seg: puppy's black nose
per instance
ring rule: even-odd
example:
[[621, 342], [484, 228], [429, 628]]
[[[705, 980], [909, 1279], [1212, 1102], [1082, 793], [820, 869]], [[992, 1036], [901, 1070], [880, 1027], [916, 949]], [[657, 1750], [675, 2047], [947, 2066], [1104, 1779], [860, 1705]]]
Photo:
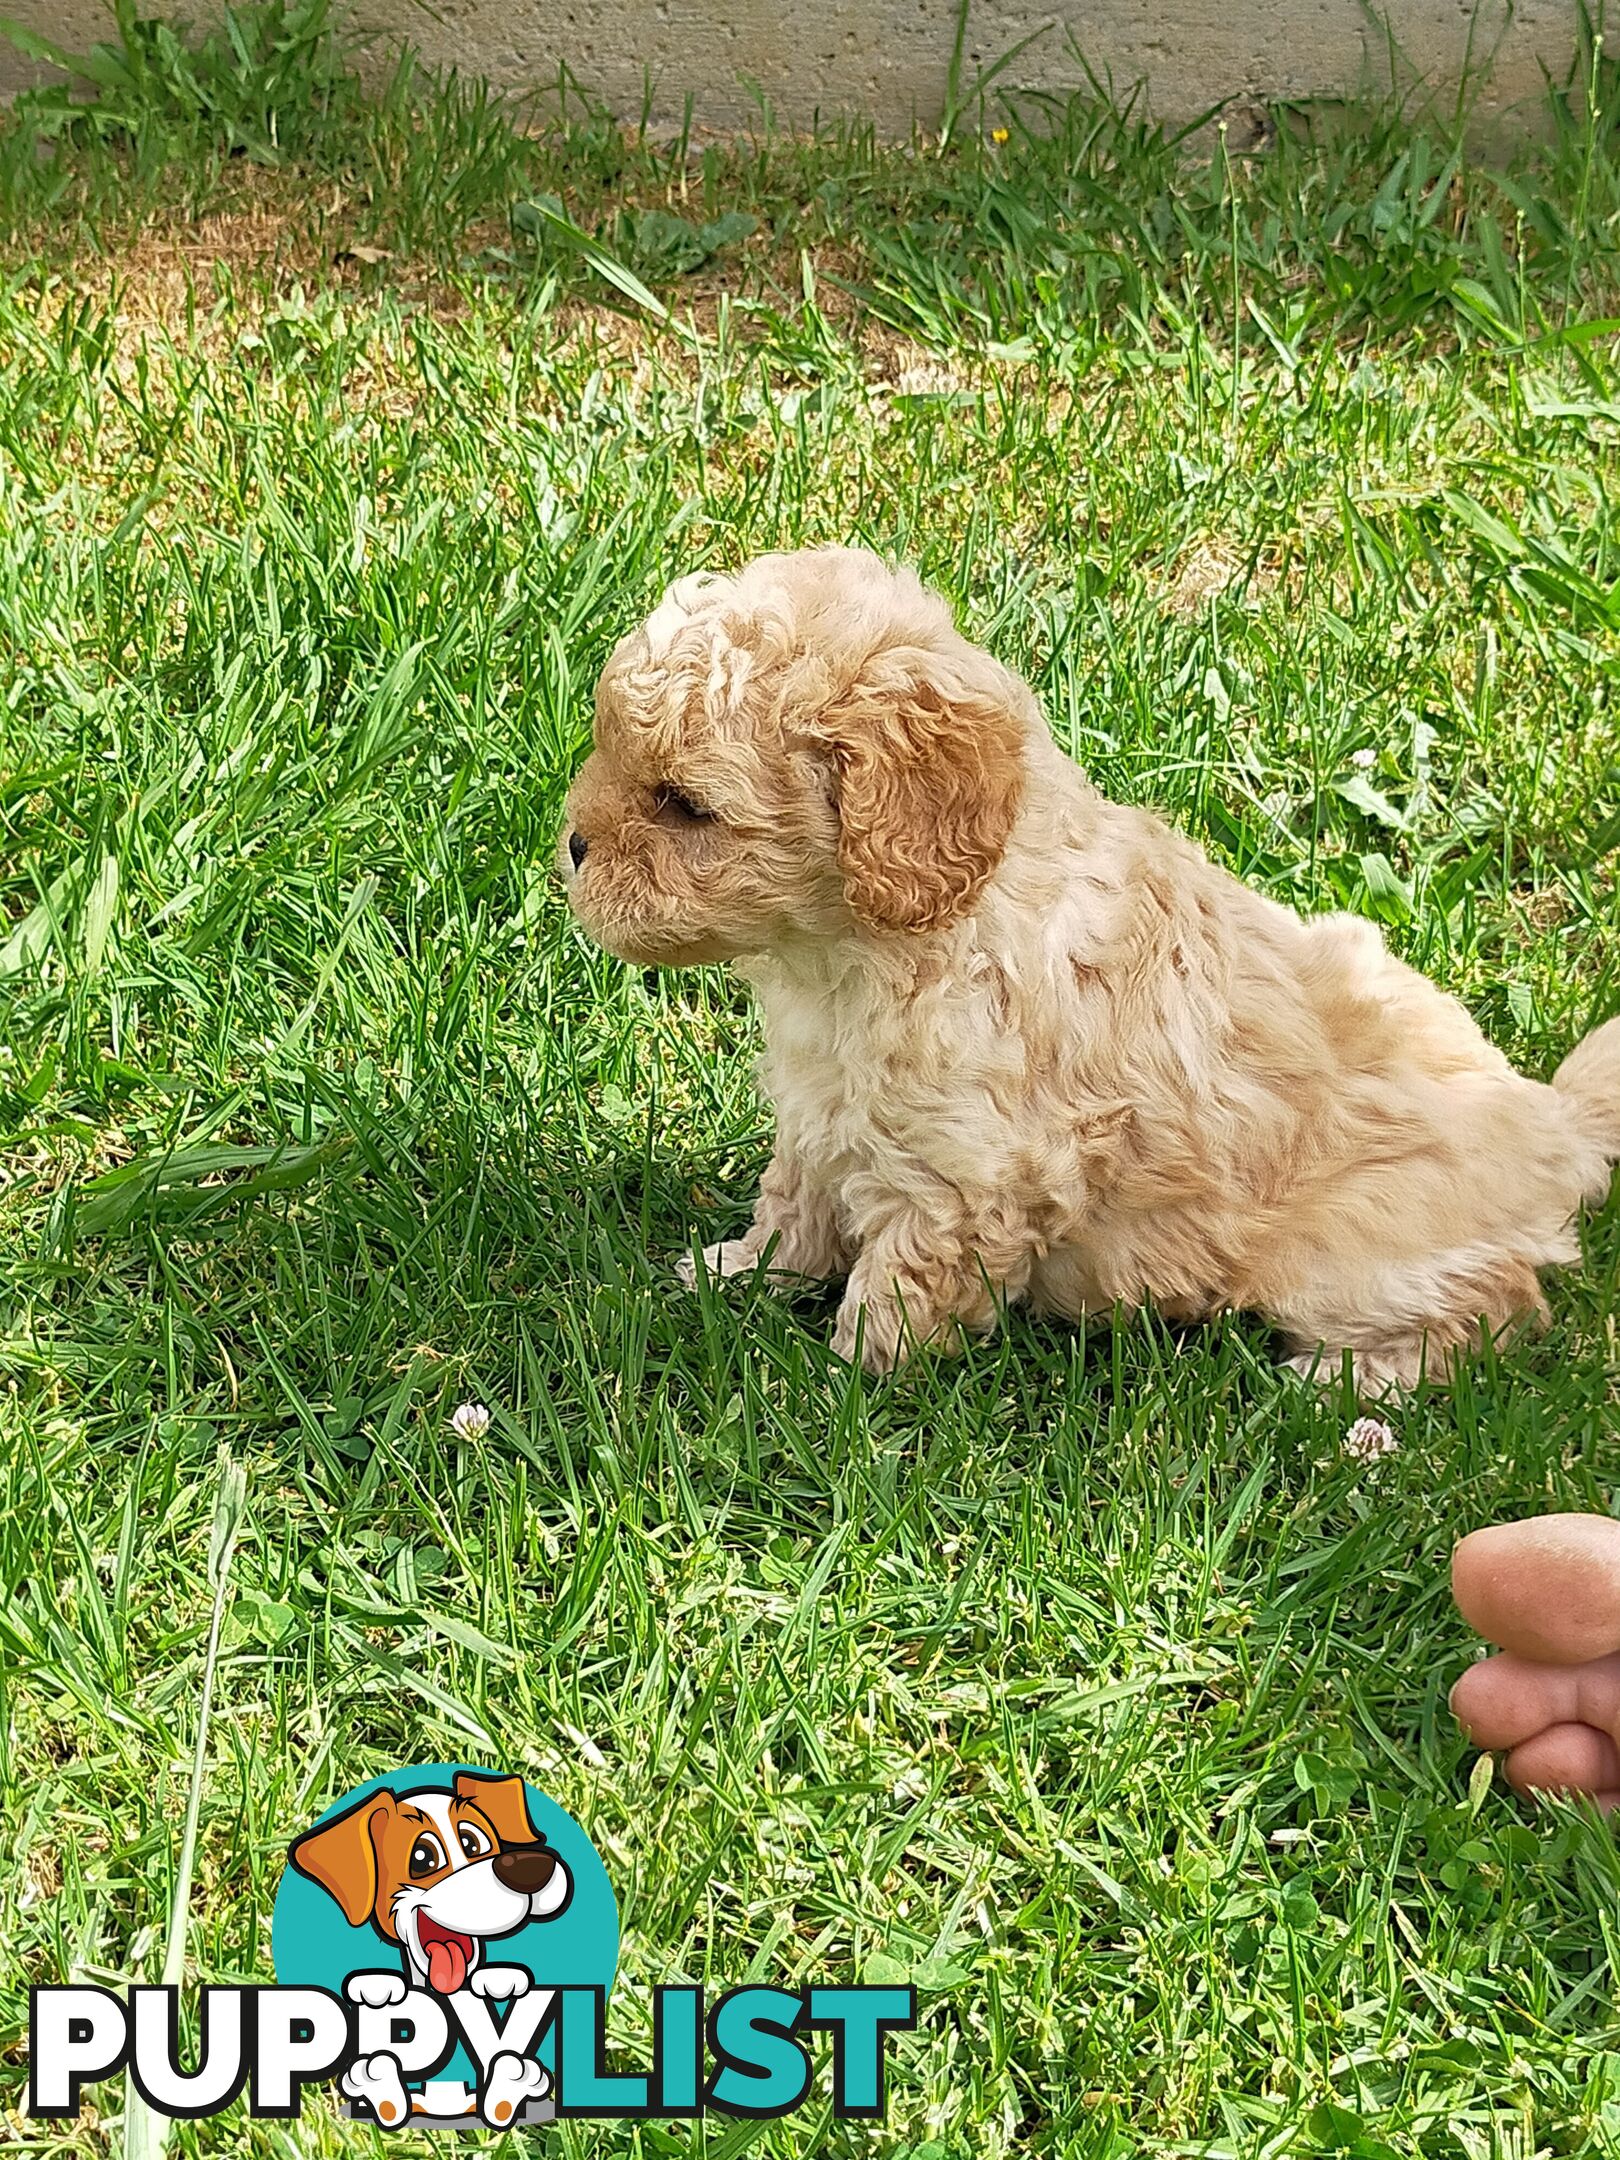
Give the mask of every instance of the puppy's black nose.
[[568, 850], [571, 862], [576, 870], [582, 866], [588, 851], [588, 844], [584, 836], [577, 829], [570, 832], [568, 843]]
[[557, 1864], [555, 1854], [544, 1846], [528, 1846], [503, 1849], [495, 1855], [492, 1864], [496, 1879], [505, 1887], [526, 1895], [531, 1895], [544, 1888], [551, 1878]]

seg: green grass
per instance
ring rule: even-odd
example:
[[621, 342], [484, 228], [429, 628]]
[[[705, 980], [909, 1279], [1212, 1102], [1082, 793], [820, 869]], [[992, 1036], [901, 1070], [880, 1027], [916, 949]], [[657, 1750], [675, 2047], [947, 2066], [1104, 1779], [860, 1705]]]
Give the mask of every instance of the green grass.
[[[0, 1258], [5, 1290], [0, 1517], [0, 1970], [7, 2091], [20, 2092], [24, 1987], [74, 1973], [155, 1979], [163, 1961], [208, 1630], [208, 1546], [223, 1447], [250, 1477], [216, 1688], [190, 1915], [191, 1978], [260, 1980], [284, 1842], [336, 1793], [394, 1763], [462, 1755], [523, 1766], [585, 1821], [611, 1860], [627, 1926], [617, 2039], [644, 2050], [652, 1983], [915, 1976], [925, 1992], [881, 2132], [823, 2122], [548, 2132], [558, 2151], [1144, 2155], [1619, 2153], [1617, 1848], [1595, 1821], [1476, 1794], [1444, 1697], [1472, 1648], [1445, 1592], [1452, 1540], [1490, 1518], [1614, 1499], [1620, 1220], [1595, 1216], [1547, 1337], [1397, 1412], [1402, 1452], [1368, 1471], [1341, 1453], [1350, 1406], [1277, 1373], [1261, 1327], [1013, 1323], [998, 1342], [877, 1384], [831, 1360], [827, 1302], [672, 1288], [674, 1255], [743, 1221], [769, 1139], [747, 1002], [721, 972], [644, 978], [585, 946], [561, 906], [550, 851], [601, 658], [675, 571], [795, 543], [854, 537], [914, 559], [1040, 691], [1059, 736], [1114, 795], [1157, 803], [1241, 873], [1299, 907], [1366, 911], [1537, 1074], [1620, 1000], [1620, 461], [1620, 111], [1593, 42], [1539, 147], [1493, 171], [1432, 111], [1291, 117], [1263, 155], [1200, 154], [1096, 96], [956, 118], [951, 145], [879, 146], [858, 130], [699, 147], [616, 130], [576, 94], [531, 133], [479, 92], [402, 69], [368, 98], [320, 10], [281, 11], [189, 49], [127, 21], [92, 113], [46, 93], [0, 123]], [[38, 2153], [120, 2145], [116, 2083], [83, 2125], [27, 2128]], [[275, 2125], [180, 2125], [177, 2148], [294, 2150]], [[314, 2104], [296, 2150], [367, 2145]], [[492, 1405], [487, 1439], [450, 1433], [461, 1400]]]

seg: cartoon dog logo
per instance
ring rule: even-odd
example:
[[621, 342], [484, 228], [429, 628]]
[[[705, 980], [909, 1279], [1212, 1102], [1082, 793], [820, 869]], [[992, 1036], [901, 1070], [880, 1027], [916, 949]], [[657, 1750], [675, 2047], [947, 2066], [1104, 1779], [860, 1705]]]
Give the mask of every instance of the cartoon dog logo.
[[[534, 1984], [525, 1967], [488, 1958], [485, 1947], [536, 1922], [556, 1919], [568, 1906], [574, 1889], [570, 1871], [530, 1819], [522, 1778], [457, 1771], [449, 1789], [377, 1790], [296, 1840], [289, 1851], [292, 1865], [335, 1899], [351, 1928], [369, 1922], [379, 1937], [402, 1953], [403, 1970], [351, 1973], [344, 1991], [374, 2011], [404, 2001], [411, 1988], [513, 2003]], [[539, 2064], [510, 2051], [496, 2055], [478, 2093], [478, 2112], [498, 2127], [510, 2123], [526, 2099], [542, 2096], [549, 2082]], [[341, 2081], [350, 2098], [364, 2100], [382, 2123], [397, 2125], [422, 2104], [406, 2092], [398, 2060], [384, 2052], [358, 2061]]]

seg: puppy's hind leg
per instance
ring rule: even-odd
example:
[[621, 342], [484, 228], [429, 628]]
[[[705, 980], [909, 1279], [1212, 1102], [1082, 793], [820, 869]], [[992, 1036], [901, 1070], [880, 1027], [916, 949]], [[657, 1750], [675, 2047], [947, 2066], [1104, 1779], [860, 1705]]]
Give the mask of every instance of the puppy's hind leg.
[[346, 2096], [369, 2107], [375, 2120], [385, 2127], [399, 2128], [411, 2114], [410, 2100], [404, 2085], [399, 2058], [383, 2050], [361, 2059], [343, 2073], [340, 2083]]
[[1547, 1312], [1534, 1261], [1524, 1253], [1482, 1246], [1458, 1249], [1423, 1261], [1373, 1270], [1335, 1285], [1329, 1294], [1321, 1288], [1271, 1315], [1286, 1337], [1291, 1368], [1327, 1387], [1337, 1383], [1348, 1351], [1356, 1393], [1369, 1399], [1450, 1377], [1454, 1356], [1475, 1356], [1487, 1345], [1546, 1322]]
[[[846, 1273], [850, 1256], [834, 1196], [781, 1137], [763, 1177], [752, 1224], [742, 1237], [718, 1242], [703, 1249], [702, 1264], [710, 1278], [721, 1279], [751, 1272], [767, 1257], [771, 1275], [821, 1281]], [[696, 1267], [689, 1253], [676, 1262], [677, 1275], [690, 1288], [696, 1281]]]

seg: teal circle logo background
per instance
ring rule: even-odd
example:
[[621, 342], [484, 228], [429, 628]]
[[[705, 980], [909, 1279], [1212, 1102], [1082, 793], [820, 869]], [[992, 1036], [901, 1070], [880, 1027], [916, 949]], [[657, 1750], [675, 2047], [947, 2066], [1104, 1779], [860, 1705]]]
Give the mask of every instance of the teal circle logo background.
[[[502, 1963], [523, 1966], [539, 1987], [597, 1986], [610, 1991], [616, 1971], [620, 1930], [616, 1899], [603, 1861], [578, 1821], [525, 1779], [525, 1795], [531, 1822], [568, 1867], [574, 1889], [562, 1913], [489, 1942], [488, 1955]], [[384, 1971], [406, 1973], [402, 1949], [366, 1923], [351, 1927], [335, 1898], [287, 1861], [273, 1907], [271, 1949], [277, 1984], [321, 1987], [341, 1996], [351, 1973]], [[317, 1828], [383, 1788], [402, 1796], [419, 1790], [448, 1791], [459, 1770], [486, 1776], [507, 1774], [472, 1762], [411, 1765], [360, 1784], [335, 1802], [308, 1829]], [[550, 2035], [539, 2053], [549, 2059]]]

